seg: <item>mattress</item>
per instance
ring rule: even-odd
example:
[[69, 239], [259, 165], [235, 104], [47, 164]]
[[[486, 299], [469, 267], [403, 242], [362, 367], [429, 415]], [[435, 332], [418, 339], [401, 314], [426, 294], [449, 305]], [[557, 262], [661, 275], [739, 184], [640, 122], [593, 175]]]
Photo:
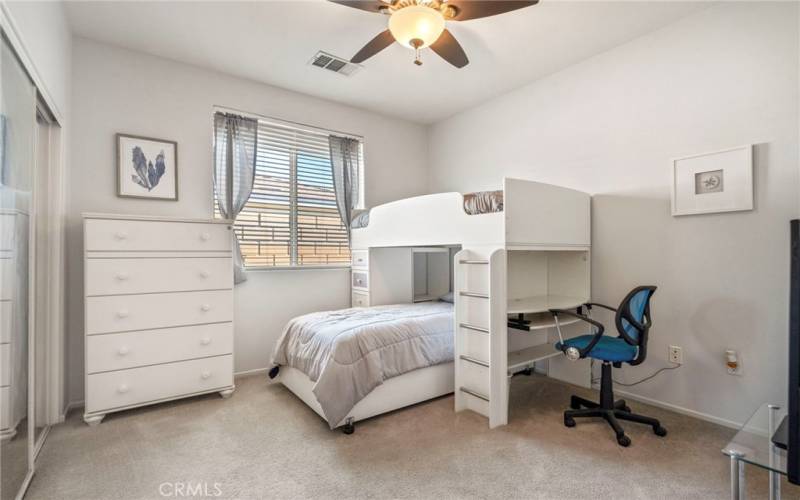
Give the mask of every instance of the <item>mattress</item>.
[[358, 402], [386, 380], [414, 370], [452, 361], [454, 348], [453, 305], [446, 302], [427, 302], [423, 303], [381, 306], [312, 313], [292, 319], [287, 325], [273, 352], [272, 363], [279, 366], [290, 366], [304, 372], [314, 384], [313, 391], [331, 428], [335, 427], [352, 409]]
[[[503, 190], [496, 190], [492, 191], [482, 191], [463, 194], [463, 208], [466, 213], [470, 215], [474, 215], [498, 212], [502, 212], [504, 204], [504, 194]], [[370, 218], [370, 211], [366, 210], [361, 212], [353, 218], [350, 225], [351, 229], [355, 229], [364, 228], [368, 226]]]
[[496, 190], [494, 191], [485, 191], [469, 193], [463, 195], [464, 203], [464, 211], [470, 215], [474, 215], [487, 213], [502, 212], [503, 208], [504, 194], [502, 190]]

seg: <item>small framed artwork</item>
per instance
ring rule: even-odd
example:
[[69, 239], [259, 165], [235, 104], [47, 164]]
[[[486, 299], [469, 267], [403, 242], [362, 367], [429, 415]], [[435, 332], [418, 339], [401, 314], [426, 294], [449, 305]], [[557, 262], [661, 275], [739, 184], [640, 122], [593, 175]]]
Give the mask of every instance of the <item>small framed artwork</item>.
[[177, 142], [167, 140], [123, 134], [116, 134], [117, 148], [117, 166], [118, 196], [123, 197], [178, 201]]
[[673, 160], [672, 165], [673, 172], [672, 195], [671, 203], [673, 216], [749, 210], [753, 210], [753, 145], [747, 145], [721, 151], [690, 156]]

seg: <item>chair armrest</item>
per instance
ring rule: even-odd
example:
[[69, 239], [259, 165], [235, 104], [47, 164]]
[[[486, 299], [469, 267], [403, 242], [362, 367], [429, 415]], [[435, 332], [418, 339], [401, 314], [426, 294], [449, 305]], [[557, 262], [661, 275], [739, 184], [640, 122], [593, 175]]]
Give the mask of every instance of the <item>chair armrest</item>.
[[617, 309], [610, 306], [598, 303], [593, 303], [589, 302], [584, 304], [587, 308], [591, 309], [594, 306], [606, 309], [615, 312], [617, 311]]
[[[605, 329], [603, 324], [588, 317], [569, 310], [561, 309], [550, 309], [549, 311], [556, 317], [561, 314], [577, 318], [590, 324], [597, 328], [597, 331], [594, 335], [594, 337], [584, 349], [578, 349], [581, 358], [585, 358], [588, 353], [593, 349], [603, 335]], [[561, 351], [566, 353], [566, 347], [562, 344]]]

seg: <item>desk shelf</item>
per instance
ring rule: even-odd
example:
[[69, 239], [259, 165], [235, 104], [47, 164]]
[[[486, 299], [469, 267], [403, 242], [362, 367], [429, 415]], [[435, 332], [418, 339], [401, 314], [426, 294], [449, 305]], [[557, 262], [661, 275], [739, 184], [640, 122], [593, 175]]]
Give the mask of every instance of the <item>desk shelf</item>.
[[547, 343], [508, 353], [507, 369], [510, 375], [516, 372], [529, 367], [532, 363], [553, 357], [561, 355], [561, 351], [556, 350], [553, 344]]
[[[516, 322], [516, 318], [508, 318], [508, 327], [516, 330], [525, 331], [531, 331], [544, 330], [557, 327], [552, 313], [547, 312], [543, 313], [529, 314], [524, 319], [528, 324], [521, 324]], [[559, 321], [559, 322], [562, 327], [568, 325], [577, 323], [581, 321], [580, 319], [569, 316], [563, 315]]]
[[541, 295], [537, 296], [509, 299], [507, 305], [507, 314], [534, 313], [538, 313], [547, 312], [551, 309], [575, 309], [588, 301], [589, 298], [558, 295]]

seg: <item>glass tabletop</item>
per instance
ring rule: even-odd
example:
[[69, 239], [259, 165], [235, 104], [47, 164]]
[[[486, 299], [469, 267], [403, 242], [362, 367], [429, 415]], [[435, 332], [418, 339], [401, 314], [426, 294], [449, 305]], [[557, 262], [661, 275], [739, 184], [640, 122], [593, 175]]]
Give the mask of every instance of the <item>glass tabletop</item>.
[[786, 474], [786, 451], [774, 445], [770, 439], [787, 413], [786, 410], [776, 405], [764, 404], [752, 415], [722, 451], [727, 456], [736, 456], [741, 460], [774, 472]]

